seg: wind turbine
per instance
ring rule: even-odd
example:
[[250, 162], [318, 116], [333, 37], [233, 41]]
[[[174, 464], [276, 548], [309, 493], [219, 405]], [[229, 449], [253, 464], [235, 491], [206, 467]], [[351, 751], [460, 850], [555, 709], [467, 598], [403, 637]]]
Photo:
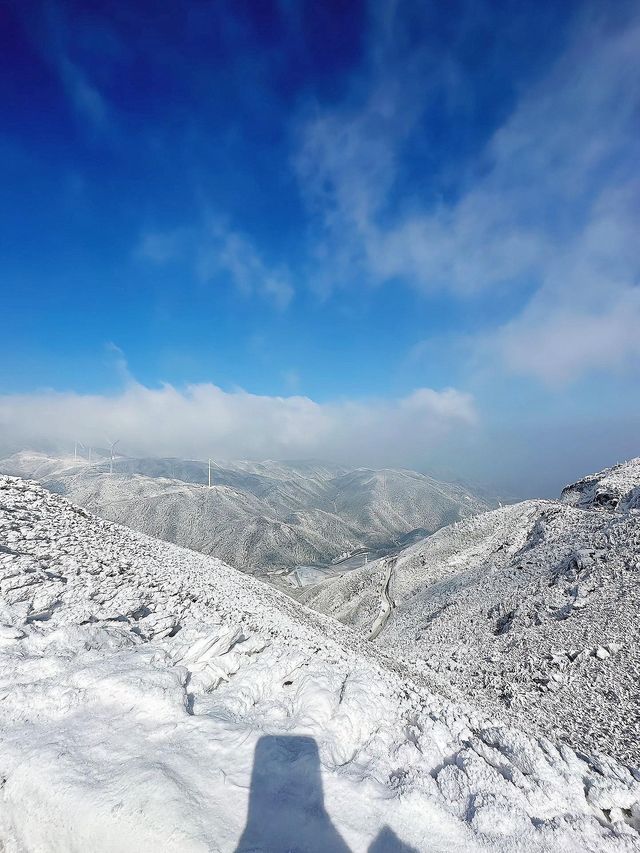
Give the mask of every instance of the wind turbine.
[[120, 440], [116, 440], [112, 442], [108, 439], [110, 446], [110, 474], [114, 473], [113, 472], [113, 468], [114, 450], [115, 446], [119, 443]]

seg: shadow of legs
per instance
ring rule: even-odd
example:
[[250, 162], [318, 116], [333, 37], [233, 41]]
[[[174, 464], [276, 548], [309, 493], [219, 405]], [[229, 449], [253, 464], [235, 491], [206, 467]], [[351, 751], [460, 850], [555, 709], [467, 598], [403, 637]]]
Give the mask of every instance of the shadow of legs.
[[292, 850], [301, 853], [349, 853], [349, 849], [333, 825], [325, 809], [317, 743], [313, 738], [297, 736], [266, 736], [257, 741], [251, 783], [247, 823], [235, 853], [258, 851], [265, 853], [285, 853]]

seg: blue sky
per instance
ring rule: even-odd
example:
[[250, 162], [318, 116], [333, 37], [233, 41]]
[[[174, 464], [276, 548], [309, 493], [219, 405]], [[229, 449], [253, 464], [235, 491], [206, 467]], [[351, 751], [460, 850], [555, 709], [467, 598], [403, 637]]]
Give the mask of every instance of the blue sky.
[[519, 493], [553, 492], [566, 478], [640, 452], [640, 305], [638, 233], [640, 222], [640, 5], [636, 2], [291, 2], [16, 2], [2, 4], [0, 38], [6, 71], [0, 78], [2, 104], [0, 224], [2, 331], [0, 338], [0, 444], [95, 441], [108, 424], [130, 452], [249, 456], [330, 456], [360, 464], [399, 464], [479, 479]]

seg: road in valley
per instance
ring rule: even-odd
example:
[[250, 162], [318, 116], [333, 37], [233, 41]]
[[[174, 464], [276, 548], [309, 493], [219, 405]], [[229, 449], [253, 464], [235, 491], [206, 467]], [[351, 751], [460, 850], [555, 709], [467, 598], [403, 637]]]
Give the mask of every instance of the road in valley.
[[396, 563], [397, 557], [386, 558], [386, 572], [381, 591], [380, 611], [371, 629], [368, 639], [373, 640], [379, 636], [394, 608], [394, 604], [389, 594], [389, 590], [393, 569]]

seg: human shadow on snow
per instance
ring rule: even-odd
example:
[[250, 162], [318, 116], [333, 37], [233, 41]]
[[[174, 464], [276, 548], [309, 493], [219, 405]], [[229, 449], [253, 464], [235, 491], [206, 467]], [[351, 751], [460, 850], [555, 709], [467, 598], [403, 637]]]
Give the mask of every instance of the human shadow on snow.
[[[327, 853], [351, 853], [333, 824], [325, 808], [317, 744], [313, 738], [302, 736], [265, 736], [259, 739], [255, 750], [250, 791], [247, 822], [235, 853]], [[416, 853], [415, 849], [402, 843], [391, 829], [385, 826], [369, 847], [369, 853]]]

